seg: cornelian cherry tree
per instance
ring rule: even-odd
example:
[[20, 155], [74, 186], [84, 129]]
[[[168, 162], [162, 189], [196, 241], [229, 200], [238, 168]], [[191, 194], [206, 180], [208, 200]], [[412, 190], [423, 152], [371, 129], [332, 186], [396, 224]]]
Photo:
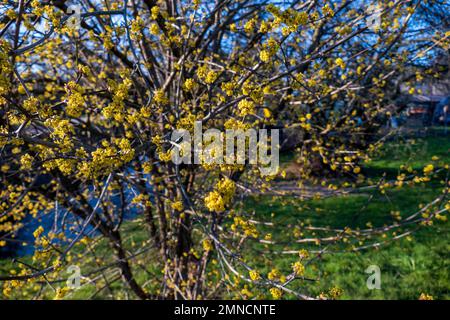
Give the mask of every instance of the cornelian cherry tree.
[[[441, 34], [428, 34], [435, 43], [425, 46], [412, 46], [409, 35], [417, 10], [426, 4], [419, 0], [366, 1], [170, 0], [86, 0], [74, 1], [2, 0], [0, 4], [0, 247], [17, 244], [17, 234], [32, 221], [55, 220], [50, 224], [36, 225], [31, 244], [35, 251], [31, 259], [13, 263], [9, 274], [2, 274], [3, 296], [47, 297], [51, 286], [60, 298], [72, 291], [64, 287], [67, 265], [81, 266], [82, 283], [102, 283], [98, 290], [110, 291], [113, 297], [150, 299], [157, 298], [195, 299], [225, 297], [292, 297], [310, 299], [309, 293], [291, 289], [292, 283], [305, 281], [304, 272], [317, 255], [301, 248], [304, 243], [321, 241], [320, 237], [301, 241], [293, 235], [290, 249], [283, 245], [282, 250], [295, 252], [297, 258], [290, 270], [274, 270], [265, 275], [246, 255], [257, 243], [266, 262], [271, 260], [277, 243], [258, 229], [271, 224], [270, 217], [263, 222], [242, 204], [246, 196], [265, 192], [282, 197], [275, 182], [285, 176], [283, 171], [263, 177], [257, 167], [248, 163], [222, 164], [206, 163], [177, 165], [171, 160], [174, 150], [171, 133], [182, 128], [192, 132], [197, 121], [205, 129], [281, 129], [281, 153], [290, 148], [297, 164], [296, 185], [301, 187], [321, 182], [320, 176], [347, 176], [353, 185], [370, 184], [376, 188], [400, 187], [404, 184], [428, 181], [436, 168], [432, 166], [414, 175], [403, 174], [398, 181], [365, 181], [359, 162], [367, 160], [384, 142], [376, 134], [389, 117], [390, 110], [385, 107], [395, 94], [396, 79], [405, 67], [433, 53], [447, 37]], [[431, 204], [390, 226], [373, 226], [363, 230], [329, 229], [326, 237], [330, 244], [345, 241], [352, 249], [379, 244], [365, 241], [374, 235], [391, 230], [404, 230], [426, 223], [444, 210], [445, 192]], [[111, 284], [117, 281], [124, 281], [126, 291], [115, 290]], [[318, 254], [329, 248], [323, 245]]]

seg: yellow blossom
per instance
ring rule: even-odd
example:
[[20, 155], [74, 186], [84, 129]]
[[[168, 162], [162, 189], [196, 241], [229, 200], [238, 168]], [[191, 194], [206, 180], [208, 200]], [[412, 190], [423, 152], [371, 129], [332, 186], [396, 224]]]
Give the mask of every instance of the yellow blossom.
[[302, 276], [304, 274], [305, 268], [301, 262], [298, 261], [292, 264], [292, 269], [297, 276]]
[[212, 240], [206, 239], [204, 241], [203, 239], [202, 245], [204, 250], [208, 252], [209, 251], [213, 250], [213, 245], [211, 241]]
[[266, 50], [262, 50], [260, 53], [260, 57], [261, 61], [266, 62], [268, 62], [270, 59], [270, 53]]
[[258, 271], [252, 270], [249, 273], [250, 279], [253, 281], [257, 281], [261, 279], [261, 277]]
[[26, 154], [22, 156], [20, 160], [21, 165], [21, 169], [24, 170], [30, 170], [32, 166], [33, 161], [33, 157], [31, 155], [27, 154]]
[[419, 300], [433, 300], [433, 296], [429, 295], [425, 293], [421, 293], [420, 298], [419, 296]]
[[224, 202], [223, 198], [220, 194], [220, 193], [216, 191], [213, 191], [209, 193], [209, 194], [205, 199], [205, 204], [206, 206], [210, 211], [221, 212], [225, 210]]
[[172, 209], [176, 210], [177, 211], [182, 211], [184, 207], [182, 201], [176, 201], [171, 204]]
[[343, 69], [346, 67], [346, 64], [342, 58], [337, 58], [335, 61], [336, 65], [337, 65]]
[[151, 15], [152, 19], [156, 20], [158, 17], [160, 10], [161, 9], [157, 6], [153, 6], [151, 9]]
[[274, 299], [278, 300], [279, 299], [282, 297], [282, 291], [278, 288], [274, 287], [270, 289], [270, 292], [273, 298]]
[[255, 112], [255, 107], [253, 102], [249, 100], [245, 99], [243, 99], [238, 103], [238, 107], [239, 113], [243, 116], [256, 113]]
[[423, 170], [424, 174], [427, 175], [428, 175], [434, 171], [434, 165], [432, 164], [428, 164], [430, 165], [425, 166]]

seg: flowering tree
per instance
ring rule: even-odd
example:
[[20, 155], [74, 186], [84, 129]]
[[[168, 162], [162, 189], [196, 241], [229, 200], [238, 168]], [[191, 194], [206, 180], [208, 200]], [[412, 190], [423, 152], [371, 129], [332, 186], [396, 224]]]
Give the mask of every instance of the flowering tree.
[[[41, 285], [53, 284], [66, 277], [65, 267], [90, 262], [89, 274], [101, 277], [105, 270], [115, 268], [134, 296], [142, 299], [163, 298], [197, 299], [239, 295], [248, 297], [256, 293], [280, 298], [284, 293], [307, 300], [309, 295], [289, 288], [294, 281], [302, 281], [305, 268], [315, 257], [293, 246], [300, 256], [290, 270], [264, 275], [248, 260], [243, 249], [249, 243], [274, 244], [269, 237], [262, 237], [259, 227], [271, 221], [257, 221], [253, 215], [242, 207], [243, 198], [250, 194], [277, 191], [273, 181], [283, 176], [283, 172], [266, 176], [248, 161], [231, 163], [206, 162], [202, 153], [199, 164], [172, 162], [176, 144], [170, 136], [178, 128], [193, 133], [196, 122], [206, 129], [281, 129], [280, 151], [293, 150], [298, 169], [297, 186], [320, 182], [320, 176], [347, 176], [354, 185], [367, 184], [358, 163], [369, 159], [385, 140], [374, 135], [388, 118], [390, 110], [385, 108], [397, 93], [391, 86], [397, 85], [399, 74], [416, 61], [433, 57], [439, 46], [444, 47], [448, 34], [428, 34], [435, 42], [425, 47], [410, 42], [410, 34], [417, 12], [429, 5], [416, 0], [370, 1], [304, 1], [234, 0], [208, 1], [192, 0], [89, 0], [72, 1], [0, 0], [0, 167], [0, 246], [8, 246], [30, 218], [55, 217], [52, 226], [38, 226], [34, 233], [34, 255], [31, 262], [14, 264], [9, 275], [1, 275], [4, 297], [22, 293], [41, 295]], [[390, 226], [376, 226], [357, 231], [349, 229], [335, 230], [330, 243], [345, 240], [353, 245], [387, 230], [403, 230], [432, 219], [443, 210], [446, 192], [431, 204]], [[436, 168], [432, 165], [423, 172], [412, 176], [403, 175], [396, 181], [371, 181], [373, 186], [381, 189], [406, 184], [413, 180], [428, 181]], [[147, 236], [137, 244], [133, 239], [134, 229], [126, 225], [137, 218], [137, 228], [145, 228]], [[55, 288], [58, 297], [64, 296], [68, 288]], [[100, 249], [109, 253], [108, 257], [99, 256]], [[269, 262], [271, 249], [264, 253]], [[303, 243], [320, 240], [305, 238]]]

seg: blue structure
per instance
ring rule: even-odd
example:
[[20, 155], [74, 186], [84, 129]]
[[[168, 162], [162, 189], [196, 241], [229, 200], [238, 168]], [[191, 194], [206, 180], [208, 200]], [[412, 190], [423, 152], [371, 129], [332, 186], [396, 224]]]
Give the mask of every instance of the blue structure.
[[433, 117], [433, 123], [442, 125], [446, 125], [450, 124], [450, 96], [447, 96], [447, 97], [441, 100], [436, 106]]

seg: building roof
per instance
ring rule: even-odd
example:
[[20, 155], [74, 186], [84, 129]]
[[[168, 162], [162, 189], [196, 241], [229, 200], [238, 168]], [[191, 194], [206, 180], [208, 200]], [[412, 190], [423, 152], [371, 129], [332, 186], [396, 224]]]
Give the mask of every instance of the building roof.
[[439, 102], [445, 98], [447, 97], [444, 95], [411, 95], [406, 97], [406, 101], [409, 102], [425, 103], [430, 102]]

